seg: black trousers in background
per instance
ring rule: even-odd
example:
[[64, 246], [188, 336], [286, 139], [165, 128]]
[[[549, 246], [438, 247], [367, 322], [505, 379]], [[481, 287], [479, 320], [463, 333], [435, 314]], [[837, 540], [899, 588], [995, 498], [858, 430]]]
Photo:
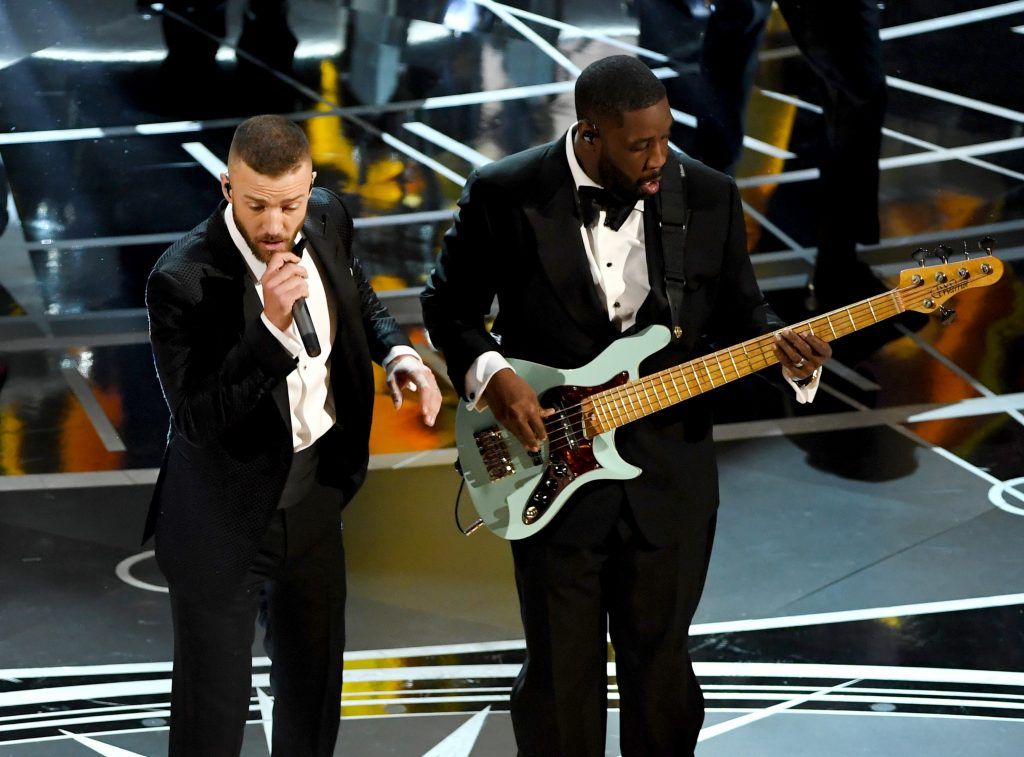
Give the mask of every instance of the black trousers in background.
[[[818, 219], [817, 242], [819, 247], [817, 284], [841, 284], [855, 260], [855, 244], [878, 242], [879, 155], [886, 103], [886, 88], [880, 35], [881, 16], [876, 0], [776, 0], [799, 50], [821, 82], [825, 132], [820, 167], [820, 208], [812, 209]], [[665, 81], [672, 106], [697, 116], [697, 130], [676, 135], [686, 152], [715, 169], [732, 174], [742, 151], [746, 108], [758, 65], [758, 53], [773, 0], [717, 0], [710, 14], [701, 0], [636, 0], [641, 46], [664, 53], [679, 76]]]
[[169, 586], [175, 638], [171, 706], [169, 757], [233, 757], [240, 752], [246, 719], [260, 717], [251, 710], [251, 659], [257, 615], [263, 606], [267, 618], [265, 646], [272, 660], [271, 689], [274, 699], [272, 754], [283, 757], [325, 757], [333, 753], [339, 725], [345, 631], [344, 610], [346, 591], [344, 555], [340, 516], [341, 492], [316, 485], [297, 505], [275, 511], [254, 563], [245, 579], [232, 589], [196, 596]]
[[[607, 710], [607, 634], [612, 635], [620, 700], [620, 746], [623, 757], [679, 757], [692, 754], [704, 717], [702, 696], [688, 652], [688, 630], [702, 592], [714, 535], [715, 516], [683, 543], [657, 548], [648, 545], [636, 529], [620, 484], [606, 483], [586, 486], [568, 505], [574, 509], [559, 527], [557, 518], [546, 530], [526, 540], [511, 543], [527, 646], [527, 659], [512, 690], [511, 713], [520, 757], [604, 757]], [[603, 534], [586, 528], [587, 538], [573, 544], [572, 521], [581, 518], [603, 525]]]

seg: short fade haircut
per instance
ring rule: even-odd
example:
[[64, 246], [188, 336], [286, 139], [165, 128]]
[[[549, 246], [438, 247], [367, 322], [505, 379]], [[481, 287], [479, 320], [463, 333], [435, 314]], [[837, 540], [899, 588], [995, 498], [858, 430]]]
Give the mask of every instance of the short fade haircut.
[[279, 115], [258, 115], [248, 119], [238, 126], [233, 136], [229, 152], [229, 162], [239, 158], [257, 173], [274, 178], [290, 173], [311, 156], [309, 144], [304, 131], [291, 120]]
[[624, 55], [615, 55], [598, 60], [587, 66], [578, 77], [575, 87], [575, 104], [577, 119], [599, 123], [610, 122], [621, 127], [625, 113], [643, 109], [654, 105], [666, 96], [666, 90], [663, 84], [651, 71], [649, 67], [635, 57]]

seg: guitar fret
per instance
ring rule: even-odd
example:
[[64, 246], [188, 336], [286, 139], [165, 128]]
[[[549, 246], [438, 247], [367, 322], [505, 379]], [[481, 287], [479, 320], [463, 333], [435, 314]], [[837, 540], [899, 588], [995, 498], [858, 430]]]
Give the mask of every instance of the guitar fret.
[[619, 400], [621, 404], [621, 416], [626, 419], [627, 423], [630, 419], [630, 410], [626, 403], [629, 401], [629, 396], [628, 391], [624, 389], [620, 389], [620, 395]]
[[648, 405], [652, 404], [650, 396], [647, 390], [647, 385], [646, 378], [640, 381], [640, 385], [643, 391], [648, 404]]
[[873, 319], [876, 324], [878, 321], [877, 317], [874, 310], [870, 298], [867, 302], [870, 311]]
[[603, 430], [607, 430], [608, 425], [608, 421], [606, 412], [606, 408], [603, 402], [594, 401], [592, 405], [594, 409], [594, 413], [598, 422], [596, 425]]
[[666, 398], [671, 398], [672, 396], [668, 386], [665, 382], [665, 371], [662, 371], [657, 375], [661, 383], [663, 391], [664, 391]]
[[613, 405], [616, 416], [617, 423], [619, 423], [624, 415], [624, 411], [621, 405], [622, 396], [621, 393], [621, 389], [618, 389], [616, 395], [613, 400]]
[[896, 294], [895, 290], [891, 290], [889, 294], [893, 298], [896, 314], [901, 312], [899, 300], [896, 298]]
[[635, 409], [635, 405], [632, 396], [632, 392], [628, 391], [625, 392], [625, 396], [629, 403], [632, 413], [638, 418], [640, 417]]
[[734, 357], [731, 352], [731, 349], [726, 349], [727, 353], [735, 371], [738, 378], [741, 374], [735, 361]]
[[857, 331], [857, 326], [852, 315], [852, 312], [850, 308], [846, 308], [847, 313], [854, 331]]
[[839, 338], [830, 319], [829, 314], [826, 314], [825, 317], [826, 320], [834, 338]]
[[[697, 370], [695, 366], [691, 362], [690, 366], [692, 371], [694, 380], [698, 390], [698, 394], [703, 392], [704, 390], [700, 382], [699, 375]], [[683, 375], [685, 381], [685, 367]]]
[[703, 356], [700, 359], [703, 366], [708, 377], [709, 383], [713, 389], [715, 385], [705, 360]]
[[712, 354], [714, 356], [720, 372], [723, 378], [723, 381], [728, 382], [728, 379], [725, 374], [718, 356], [718, 352]]
[[[693, 397], [693, 394], [686, 379], [684, 370], [680, 369], [681, 378], [682, 378], [689, 397]], [[672, 374], [674, 370], [669, 374], [673, 384], [676, 388], [678, 394], [678, 387], [676, 384], [674, 376]]]

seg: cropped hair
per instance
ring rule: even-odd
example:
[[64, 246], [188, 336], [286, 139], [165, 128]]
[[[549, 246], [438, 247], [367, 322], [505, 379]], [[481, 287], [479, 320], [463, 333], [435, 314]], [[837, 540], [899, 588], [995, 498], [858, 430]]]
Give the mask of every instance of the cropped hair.
[[616, 55], [601, 59], [587, 66], [578, 77], [575, 87], [575, 103], [577, 119], [585, 119], [595, 123], [611, 122], [617, 126], [621, 125], [625, 113], [650, 107], [666, 96], [666, 89], [662, 83], [643, 62], [634, 57], [626, 55]]
[[304, 131], [291, 120], [279, 115], [259, 115], [248, 119], [238, 126], [233, 136], [229, 153], [229, 161], [239, 158], [257, 173], [273, 178], [289, 173], [311, 156], [309, 144]]

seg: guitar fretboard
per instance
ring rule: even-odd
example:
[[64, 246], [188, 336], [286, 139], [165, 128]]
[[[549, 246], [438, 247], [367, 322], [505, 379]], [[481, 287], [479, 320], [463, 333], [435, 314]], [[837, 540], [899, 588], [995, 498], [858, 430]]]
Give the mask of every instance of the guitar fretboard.
[[[761, 370], [778, 363], [774, 348], [776, 342], [775, 331], [727, 348], [716, 351], [625, 384], [592, 395], [582, 404], [589, 437], [611, 430]], [[810, 333], [826, 341], [832, 341], [905, 311], [904, 300], [916, 305], [922, 300], [911, 294], [916, 287], [896, 289], [787, 327], [799, 333]]]

